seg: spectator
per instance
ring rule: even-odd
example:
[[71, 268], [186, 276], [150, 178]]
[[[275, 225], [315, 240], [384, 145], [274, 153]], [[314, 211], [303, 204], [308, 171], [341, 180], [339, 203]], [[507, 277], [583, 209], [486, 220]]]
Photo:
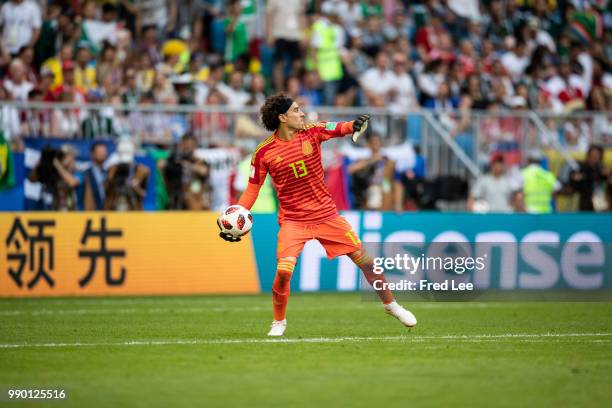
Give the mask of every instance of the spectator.
[[521, 41], [517, 42], [514, 46], [514, 41], [510, 41], [511, 46], [509, 51], [504, 54], [501, 58], [501, 62], [507, 72], [508, 72], [514, 83], [518, 82], [522, 78], [523, 74], [529, 63], [529, 59], [525, 43]]
[[172, 82], [175, 92], [178, 99], [178, 105], [193, 105], [194, 101], [193, 97], [192, 76], [188, 73], [173, 77]]
[[22, 47], [27, 46], [34, 47], [39, 37], [42, 24], [41, 13], [38, 5], [35, 1], [15, 0], [11, 0], [4, 3], [0, 9], [0, 26], [2, 26], [2, 40], [0, 44], [2, 55], [16, 55]]
[[358, 80], [369, 67], [370, 65], [370, 58], [363, 51], [363, 44], [361, 35], [356, 35], [351, 38], [350, 46], [341, 53], [342, 61], [346, 77], [349, 77], [351, 82], [358, 84]]
[[531, 16], [527, 19], [527, 23], [524, 26], [524, 32], [523, 37], [526, 41], [527, 49], [530, 53], [538, 46], [544, 46], [552, 53], [556, 53], [556, 46], [553, 38], [546, 30], [541, 29], [541, 22], [539, 18], [535, 16]]
[[301, 90], [301, 82], [299, 77], [295, 75], [290, 75], [286, 80], [286, 84], [284, 92], [287, 96], [294, 100], [299, 101], [298, 103], [302, 106], [307, 106], [308, 101], [302, 98], [300, 94]]
[[157, 103], [162, 103], [162, 101], [167, 99], [170, 97], [175, 96], [175, 92], [174, 88], [168, 78], [168, 74], [162, 70], [160, 70], [155, 72], [155, 78], [152, 89], [153, 94]]
[[151, 62], [151, 56], [147, 53], [143, 53], [140, 57], [138, 67], [136, 74], [136, 78], [137, 86], [143, 93], [151, 91], [155, 78], [155, 71]]
[[200, 53], [196, 53], [191, 55], [190, 59], [189, 68], [189, 72], [191, 76], [193, 82], [203, 82], [208, 74], [208, 69], [204, 67], [204, 54]]
[[197, 84], [195, 88], [195, 97], [194, 97], [196, 105], [201, 105], [205, 104], [209, 93], [212, 91], [210, 90], [221, 88], [227, 86], [223, 83], [224, 69], [224, 65], [221, 60], [214, 59], [210, 64], [208, 77], [204, 83]]
[[337, 3], [337, 14], [341, 16], [342, 24], [345, 28], [349, 36], [353, 37], [359, 34], [361, 25], [363, 21], [363, 12], [361, 4], [358, 0], [342, 0]]
[[321, 82], [317, 71], [311, 70], [304, 74], [303, 86], [301, 88], [299, 93], [301, 98], [307, 101], [305, 105], [312, 106], [319, 106], [323, 104], [323, 97], [321, 91]]
[[77, 47], [75, 58], [75, 68], [74, 72], [75, 78], [75, 85], [87, 92], [97, 89], [96, 76], [95, 60], [92, 60], [90, 51], [86, 43], [80, 42]]
[[229, 87], [225, 87], [218, 89], [224, 96], [227, 102], [227, 105], [231, 107], [245, 107], [250, 98], [249, 93], [244, 90], [244, 77], [242, 72], [238, 71], [235, 71], [230, 74], [229, 83]]
[[539, 151], [531, 152], [528, 160], [528, 164], [521, 172], [523, 187], [524, 204], [527, 212], [537, 214], [548, 214], [553, 212], [552, 202], [554, 193], [560, 189], [560, 184], [554, 174], [549, 171], [544, 169], [541, 164], [543, 157]]
[[82, 39], [87, 41], [96, 55], [101, 51], [103, 43], [107, 42], [112, 44], [116, 44], [119, 27], [116, 21], [117, 15], [117, 10], [115, 5], [111, 3], [104, 3], [102, 7], [101, 20], [97, 18], [98, 9], [94, 0], [88, 0], [83, 3], [82, 8], [83, 21], [81, 26], [82, 34]]
[[115, 89], [122, 83], [122, 72], [120, 66], [120, 61], [117, 60], [116, 55], [116, 46], [108, 42], [104, 42], [102, 48], [98, 64], [96, 69], [97, 73], [97, 82], [101, 82], [101, 79], [108, 76]]
[[84, 207], [85, 211], [99, 211], [104, 209], [105, 195], [105, 191], [104, 186], [106, 178], [107, 172], [104, 166], [108, 156], [108, 149], [106, 144], [102, 142], [95, 142], [91, 144], [90, 155], [90, 167], [84, 173]]
[[63, 84], [53, 89], [53, 96], [54, 100], [60, 100], [61, 95], [65, 93], [69, 95], [68, 100], [75, 102], [73, 103], [81, 104], [85, 102], [85, 90], [77, 86], [75, 80], [75, 73], [74, 75], [75, 66], [74, 62], [70, 60], [66, 60], [62, 62], [62, 70]]
[[478, 56], [474, 47], [471, 41], [466, 39], [461, 41], [460, 46], [460, 53], [457, 58], [457, 62], [461, 69], [462, 73], [466, 76], [470, 75], [475, 72], [477, 65], [478, 60]]
[[445, 81], [448, 71], [447, 65], [440, 59], [434, 59], [425, 65], [424, 70], [417, 75], [417, 83], [421, 96], [421, 104], [424, 106], [433, 102], [429, 101], [437, 97], [441, 83]]
[[28, 99], [29, 92], [34, 88], [34, 84], [28, 81], [26, 77], [26, 66], [20, 59], [16, 58], [11, 61], [9, 68], [10, 77], [4, 81], [4, 87], [15, 101], [26, 102]]
[[366, 19], [365, 28], [361, 34], [362, 42], [362, 50], [370, 57], [375, 57], [381, 50], [385, 40], [382, 30], [382, 22], [379, 18], [374, 17]]
[[430, 17], [429, 24], [422, 27], [417, 31], [415, 41], [418, 53], [421, 61], [428, 63], [437, 58], [440, 58], [440, 55], [431, 54], [432, 51], [437, 49], [440, 47], [443, 35], [448, 35], [448, 32], [443, 25], [441, 19], [435, 14]]
[[598, 145], [590, 145], [584, 161], [580, 162], [578, 170], [570, 173], [570, 185], [573, 191], [577, 192], [579, 196], [579, 211], [585, 211], [592, 212], [598, 209], [602, 209], [607, 208], [608, 203], [605, 203], [604, 193], [605, 189], [605, 184], [609, 175], [603, 165], [603, 159], [604, 151], [602, 147]]
[[143, 26], [141, 36], [142, 37], [140, 49], [142, 57], [146, 54], [148, 57], [148, 63], [144, 63], [142, 68], [146, 69], [150, 67], [152, 68], [157, 66], [158, 64], [162, 62], [162, 58], [161, 51], [159, 45], [158, 33], [156, 24], [149, 25]]
[[514, 34], [514, 27], [511, 19], [507, 17], [501, 0], [492, 0], [489, 6], [489, 13], [484, 18], [484, 37], [490, 39], [497, 49], [503, 45], [503, 42], [506, 37]]
[[404, 112], [417, 111], [419, 108], [414, 82], [408, 72], [408, 59], [405, 54], [398, 53], [393, 56], [393, 71], [394, 77], [393, 82], [394, 86], [391, 90], [392, 94], [391, 102], [389, 106], [389, 110], [396, 112]]
[[465, 37], [464, 41], [468, 41], [471, 45], [475, 52], [479, 54], [483, 54], [484, 44], [486, 40], [484, 37], [482, 23], [481, 25], [481, 20], [470, 20], [468, 24], [467, 31], [464, 35]]
[[513, 203], [514, 189], [512, 180], [506, 174], [504, 159], [502, 154], [496, 154], [491, 158], [490, 169], [490, 173], [480, 176], [476, 181], [468, 197], [467, 206], [468, 211], [479, 213], [486, 213], [490, 212], [497, 213], [508, 213], [513, 212]]
[[137, 71], [133, 68], [130, 67], [126, 69], [124, 76], [126, 82], [121, 94], [121, 99], [123, 104], [134, 106], [139, 104], [141, 95], [141, 89], [138, 85], [137, 78]]
[[514, 95], [514, 86], [506, 70], [502, 64], [500, 59], [493, 59], [490, 71], [483, 76], [485, 80], [485, 85], [488, 90], [487, 98], [490, 100], [496, 100], [498, 103], [503, 104]]
[[53, 101], [54, 97], [53, 92], [53, 85], [55, 77], [53, 71], [52, 71], [46, 67], [42, 67], [40, 73], [40, 78], [39, 82], [38, 87], [42, 95], [42, 100], [46, 102]]
[[59, 50], [58, 56], [54, 56], [43, 62], [41, 69], [45, 68], [50, 70], [54, 73], [54, 78], [53, 89], [57, 88], [63, 85], [64, 81], [63, 75], [63, 71], [64, 61], [73, 61], [74, 52], [73, 51], [73, 43], [63, 43]]
[[200, 41], [202, 33], [202, 20], [206, 11], [204, 1], [196, 0], [186, 1], [176, 2], [177, 14], [174, 36], [185, 40], [190, 39], [189, 49], [193, 52], [198, 51], [201, 47]]
[[59, 20], [62, 9], [61, 5], [56, 2], [52, 2], [47, 5], [46, 10], [42, 10], [42, 19], [41, 32], [38, 40], [35, 44], [34, 49], [35, 50], [34, 63], [35, 67], [40, 67], [43, 62], [55, 55], [57, 51], [59, 32]]
[[240, 0], [229, 0], [228, 5], [228, 16], [224, 21], [224, 26], [226, 38], [225, 51], [225, 60], [229, 62], [235, 62], [237, 59], [248, 51], [248, 45], [249, 41], [247, 29], [245, 23], [240, 20], [242, 12], [242, 6]]
[[140, 27], [153, 28], [158, 32], [163, 34], [164, 37], [173, 31], [175, 27], [177, 13], [176, 2], [171, 0], [139, 0], [136, 4], [138, 8], [137, 14]]
[[[305, 27], [305, 20], [304, 15], [305, 2], [301, 0], [268, 0], [266, 6], [266, 38], [268, 45], [274, 48], [274, 57], [273, 82], [275, 89], [282, 89], [286, 72], [290, 74], [299, 72], [301, 65], [302, 51], [300, 45], [303, 30]], [[285, 68], [287, 63], [289, 69]]]
[[554, 111], [559, 112], [568, 107], [584, 107], [584, 103], [586, 98], [585, 88], [585, 84], [582, 78], [578, 75], [572, 72], [572, 68], [568, 62], [563, 62], [558, 69], [558, 74], [549, 80], [546, 84], [546, 92], [550, 95], [552, 107]]
[[424, 107], [430, 109], [439, 114], [443, 114], [450, 113], [458, 107], [458, 102], [456, 98], [451, 94], [451, 90], [449, 82], [444, 81], [439, 85], [437, 94], [435, 98], [426, 100]]
[[266, 97], [265, 90], [265, 85], [266, 85], [264, 77], [260, 74], [254, 74], [251, 79], [249, 100], [246, 105], [255, 106], [261, 106], [264, 102]]
[[366, 103], [370, 105], [375, 105], [375, 99], [380, 99], [386, 103], [389, 100], [390, 92], [396, 85], [395, 81], [396, 77], [392, 71], [388, 68], [388, 56], [383, 52], [379, 52], [376, 56], [375, 66], [365, 71], [365, 72], [360, 79], [360, 84], [364, 91]]
[[107, 178], [105, 184], [105, 199], [104, 210], [119, 211], [143, 210], [143, 202], [146, 195], [148, 179], [150, 171], [147, 167], [134, 161], [135, 157], [135, 148], [132, 142], [128, 139], [121, 139], [117, 145], [117, 163], [110, 166], [108, 170]]
[[33, 46], [25, 46], [20, 49], [16, 58], [19, 59], [23, 62], [26, 72], [25, 77], [27, 81], [35, 85], [36, 85], [38, 81], [36, 75], [36, 68], [33, 64], [35, 55]]

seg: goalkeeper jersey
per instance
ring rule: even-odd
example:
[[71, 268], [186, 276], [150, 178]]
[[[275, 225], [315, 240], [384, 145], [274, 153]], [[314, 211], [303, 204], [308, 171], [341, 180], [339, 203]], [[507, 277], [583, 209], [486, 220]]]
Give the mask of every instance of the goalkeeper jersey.
[[290, 142], [279, 139], [276, 132], [259, 145], [252, 156], [249, 182], [260, 185], [264, 182], [267, 173], [269, 173], [277, 193], [279, 204], [279, 223], [286, 221], [298, 222], [305, 224], [317, 224], [335, 217], [337, 213], [336, 206], [325, 183], [322, 162], [321, 143], [334, 137], [340, 137], [352, 132], [352, 122], [325, 122], [308, 125], [302, 130], [296, 132]]

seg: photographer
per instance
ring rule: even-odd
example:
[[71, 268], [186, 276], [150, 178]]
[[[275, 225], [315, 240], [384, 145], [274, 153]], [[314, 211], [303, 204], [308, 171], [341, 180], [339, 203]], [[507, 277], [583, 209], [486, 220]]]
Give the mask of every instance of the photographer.
[[605, 193], [605, 188], [609, 173], [604, 166], [604, 148], [598, 145], [591, 145], [587, 152], [585, 160], [579, 163], [579, 168], [570, 173], [570, 185], [571, 191], [578, 193], [579, 199], [579, 211], [591, 212], [596, 211], [606, 211], [609, 207]]
[[168, 209], [179, 210], [183, 209], [190, 210], [206, 210], [211, 208], [212, 193], [209, 181], [209, 167], [207, 163], [199, 159], [195, 155], [195, 151], [197, 147], [197, 140], [192, 134], [186, 134], [182, 138], [178, 146], [175, 147], [167, 161], [159, 160], [158, 165], [160, 171], [163, 175], [169, 197]]
[[109, 168], [105, 186], [106, 196], [104, 210], [119, 211], [142, 210], [147, 188], [147, 184], [150, 171], [146, 166], [134, 162], [134, 153], [135, 149], [133, 143], [127, 139], [123, 139], [118, 144], [117, 149], [118, 163], [113, 165]]
[[[43, 203], [42, 207], [48, 209], [56, 211], [72, 211], [77, 210], [77, 197], [76, 190], [82, 182], [81, 175], [77, 173], [75, 168], [77, 151], [74, 147], [68, 144], [63, 144], [59, 150], [50, 146], [45, 146], [41, 153], [41, 158], [29, 177], [30, 181], [41, 183], [42, 189], [40, 199]], [[47, 194], [51, 195], [51, 204], [49, 208], [44, 201]]]
[[103, 210], [105, 198], [105, 188], [104, 186], [107, 173], [104, 165], [108, 157], [108, 149], [105, 143], [101, 142], [95, 142], [91, 144], [90, 157], [91, 165], [84, 173], [84, 209], [87, 211], [98, 211]]

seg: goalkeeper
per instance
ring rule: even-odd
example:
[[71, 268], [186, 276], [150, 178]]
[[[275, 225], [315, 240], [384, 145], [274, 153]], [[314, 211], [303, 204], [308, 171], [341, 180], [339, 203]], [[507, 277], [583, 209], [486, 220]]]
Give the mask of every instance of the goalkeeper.
[[[332, 138], [352, 134], [355, 141], [365, 130], [369, 119], [369, 115], [362, 115], [352, 122], [328, 122], [305, 125], [304, 114], [297, 103], [281, 93], [267, 98], [260, 110], [263, 125], [273, 134], [257, 146], [252, 156], [249, 184], [237, 203], [250, 210], [256, 199], [268, 172], [276, 189], [280, 206], [278, 217], [280, 226], [277, 248], [277, 268], [272, 290], [274, 319], [268, 336], [282, 336], [287, 326], [286, 314], [291, 278], [297, 260], [306, 242], [316, 238], [323, 246], [329, 259], [345, 254], [357, 265], [371, 285], [377, 280], [385, 282], [384, 275], [373, 273], [373, 261], [363, 248], [361, 242], [349, 223], [338, 212], [324, 181], [321, 153], [321, 143]], [[417, 322], [415, 316], [396, 302], [391, 291], [387, 289], [377, 291], [387, 313], [395, 317], [406, 326], [413, 327]], [[220, 236], [225, 240], [234, 242], [241, 239], [222, 232]]]

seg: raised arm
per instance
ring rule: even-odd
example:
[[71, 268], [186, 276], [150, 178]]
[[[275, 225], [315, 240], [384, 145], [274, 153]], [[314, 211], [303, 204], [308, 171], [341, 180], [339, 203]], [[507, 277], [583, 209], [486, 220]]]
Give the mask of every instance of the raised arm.
[[325, 141], [337, 137], [342, 137], [355, 132], [359, 131], [362, 127], [369, 119], [369, 115], [360, 115], [357, 119], [352, 121], [346, 122], [324, 122], [319, 124], [320, 128], [321, 128], [319, 133], [321, 138], [321, 141]]

